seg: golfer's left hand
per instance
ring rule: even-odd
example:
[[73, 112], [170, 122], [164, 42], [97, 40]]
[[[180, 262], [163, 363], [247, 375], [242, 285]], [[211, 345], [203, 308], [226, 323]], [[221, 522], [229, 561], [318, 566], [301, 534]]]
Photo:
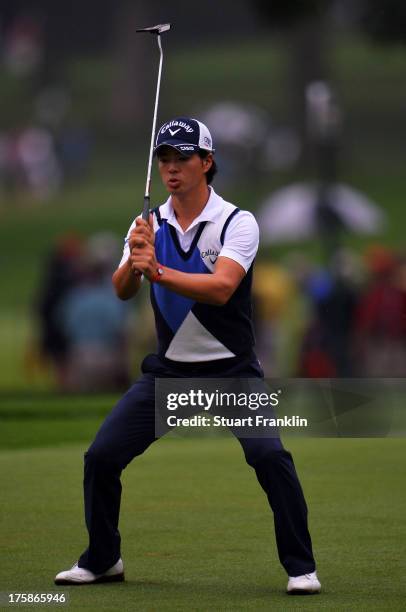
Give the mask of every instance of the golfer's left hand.
[[130, 259], [132, 268], [139, 271], [150, 280], [155, 276], [158, 267], [158, 263], [156, 258], [154, 245], [153, 245], [146, 241], [144, 237], [140, 236], [134, 238], [136, 248], [133, 249]]

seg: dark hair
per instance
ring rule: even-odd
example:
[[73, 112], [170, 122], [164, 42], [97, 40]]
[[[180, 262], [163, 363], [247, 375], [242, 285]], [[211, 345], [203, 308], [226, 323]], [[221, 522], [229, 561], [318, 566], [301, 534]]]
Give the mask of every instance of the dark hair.
[[[207, 172], [206, 174], [206, 178], [207, 184], [211, 184], [212, 181], [218, 170], [216, 162], [214, 158], [213, 158], [211, 167], [210, 168]], [[210, 152], [200, 149], [198, 152], [200, 158], [205, 160], [208, 156]]]

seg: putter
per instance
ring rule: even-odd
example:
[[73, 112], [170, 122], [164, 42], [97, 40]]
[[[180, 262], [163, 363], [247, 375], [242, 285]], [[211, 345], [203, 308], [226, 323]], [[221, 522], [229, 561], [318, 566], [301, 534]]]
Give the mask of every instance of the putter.
[[161, 34], [171, 29], [171, 24], [167, 23], [165, 24], [161, 24], [154, 26], [135, 30], [139, 33], [149, 33], [157, 36], [157, 40], [160, 53], [160, 57], [158, 73], [157, 85], [152, 127], [151, 139], [146, 182], [142, 218], [148, 221], [149, 216], [150, 202], [151, 171], [156, 125], [159, 96], [163, 61], [163, 51], [161, 41]]

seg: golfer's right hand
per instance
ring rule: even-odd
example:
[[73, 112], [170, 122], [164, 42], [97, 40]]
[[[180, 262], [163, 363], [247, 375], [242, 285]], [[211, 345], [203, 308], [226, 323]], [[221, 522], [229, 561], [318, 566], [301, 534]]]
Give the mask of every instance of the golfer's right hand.
[[129, 239], [129, 243], [130, 253], [132, 253], [133, 248], [142, 248], [145, 244], [149, 244], [154, 245], [155, 235], [153, 229], [153, 219], [152, 214], [150, 214], [149, 223], [141, 218], [136, 218], [136, 227], [131, 231]]

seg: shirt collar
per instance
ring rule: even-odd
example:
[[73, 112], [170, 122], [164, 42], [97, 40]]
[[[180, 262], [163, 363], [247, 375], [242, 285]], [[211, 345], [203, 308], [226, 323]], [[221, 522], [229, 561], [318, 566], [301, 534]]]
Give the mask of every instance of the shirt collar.
[[[216, 218], [220, 213], [223, 207], [223, 201], [221, 197], [216, 194], [213, 188], [209, 186], [210, 193], [209, 198], [203, 210], [193, 221], [186, 231], [187, 232], [193, 228], [201, 222], [205, 221], [214, 222]], [[172, 225], [183, 234], [184, 233], [177, 220], [172, 204], [171, 195], [166, 202], [160, 207], [161, 218], [166, 219], [168, 223]]]

